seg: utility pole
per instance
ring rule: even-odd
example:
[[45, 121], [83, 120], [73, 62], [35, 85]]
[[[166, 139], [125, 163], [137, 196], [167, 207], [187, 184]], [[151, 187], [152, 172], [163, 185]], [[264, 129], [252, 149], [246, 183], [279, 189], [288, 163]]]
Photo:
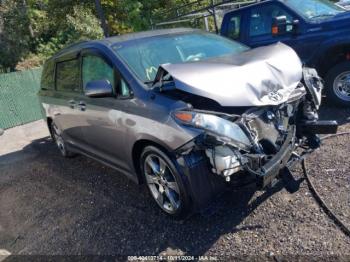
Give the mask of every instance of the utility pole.
[[109, 37], [109, 34], [108, 29], [104, 12], [102, 8], [101, 1], [99, 0], [95, 0], [95, 6], [100, 20], [100, 24], [103, 31], [105, 37]]

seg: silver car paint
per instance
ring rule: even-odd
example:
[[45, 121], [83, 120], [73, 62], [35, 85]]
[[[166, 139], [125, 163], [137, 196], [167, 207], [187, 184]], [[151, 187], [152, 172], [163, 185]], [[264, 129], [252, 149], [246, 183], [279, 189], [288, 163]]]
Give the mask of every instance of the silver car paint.
[[[120, 61], [112, 52], [105, 51], [111, 59], [114, 65], [119, 68], [126, 81], [134, 91], [134, 96], [129, 99], [107, 98], [89, 98], [82, 94], [64, 93], [57, 91], [49, 91], [41, 90], [39, 94], [45, 113], [45, 117], [53, 119], [62, 131], [64, 139], [90, 156], [102, 161], [116, 168], [133, 180], [138, 181], [132, 153], [135, 147], [141, 142], [155, 143], [170, 152], [189, 142], [204, 131], [179, 125], [171, 116], [172, 111], [179, 109], [188, 108], [186, 103], [168, 97], [164, 94], [142, 87], [122, 65]], [[197, 79], [203, 77], [212, 83], [212, 90], [220, 88], [217, 83], [226, 85], [225, 92], [229, 90], [228, 86], [237, 86], [235, 77], [228, 76], [237, 73], [237, 67], [250, 72], [246, 79], [240, 78], [240, 83], [248, 82], [256, 77], [255, 73], [257, 69], [262, 70], [258, 76], [268, 72], [267, 80], [275, 82], [280, 77], [280, 81], [287, 84], [288, 93], [300, 81], [301, 77], [295, 69], [286, 69], [282, 64], [287, 60], [297, 67], [301, 66], [290, 50], [284, 47], [280, 48], [276, 47], [254, 50], [237, 57], [237, 66], [221, 62], [211, 64], [213, 70], [217, 72], [223, 79], [206, 76], [203, 71], [193, 72], [193, 65], [197, 69], [199, 63], [176, 65], [177, 69], [192, 67], [191, 75], [198, 75]], [[256, 83], [249, 96], [246, 95], [247, 89], [240, 93], [239, 99], [228, 97], [223, 105], [237, 106], [242, 105], [241, 100], [257, 103], [262, 92]], [[284, 72], [295, 73], [294, 77], [289, 76], [284, 80], [282, 72], [274, 71], [265, 63], [267, 58], [275, 55], [274, 51], [278, 57], [277, 61], [269, 60], [273, 65], [284, 68]], [[87, 105], [83, 110], [78, 106], [79, 102], [83, 102]], [[215, 92], [207, 92], [207, 97], [218, 96]], [[70, 101], [75, 100], [75, 106], [71, 108]], [[223, 93], [220, 97], [224, 98], [227, 94]], [[90, 47], [88, 43], [82, 49]], [[209, 73], [206, 65], [204, 71]], [[252, 66], [255, 64], [262, 64], [259, 66]], [[190, 92], [195, 93], [193, 87]], [[270, 54], [265, 54], [268, 49]], [[289, 81], [294, 82], [289, 85]], [[264, 64], [262, 62], [265, 56]]]
[[[75, 96], [77, 102], [84, 101], [86, 105], [85, 111], [81, 111], [78, 107], [70, 108], [68, 104], [70, 98], [62, 96], [56, 93], [49, 97], [44, 95], [41, 96], [42, 105], [45, 110], [46, 117], [52, 118], [55, 123], [58, 122], [63, 134], [64, 139], [72, 145], [88, 155], [114, 167], [136, 182], [139, 181], [137, 177], [132, 153], [136, 143], [148, 142], [155, 143], [170, 152], [175, 150], [202, 133], [202, 131], [185, 127], [178, 124], [173, 120], [170, 113], [175, 109], [186, 108], [186, 104], [182, 102], [173, 100], [160, 95], [153, 96], [152, 91], [145, 91], [142, 97], [123, 100], [112, 98], [88, 98], [82, 94], [79, 96]], [[78, 139], [71, 135], [81, 133]], [[65, 122], [63, 126], [60, 124], [68, 119], [69, 126]]]
[[297, 87], [302, 77], [302, 64], [299, 58], [293, 49], [281, 43], [278, 43], [274, 45], [253, 49], [237, 55], [233, 55], [209, 60], [182, 64], [165, 64], [160, 66], [172, 76], [178, 89], [214, 100], [223, 106], [254, 106], [277, 105], [287, 101], [289, 97]]

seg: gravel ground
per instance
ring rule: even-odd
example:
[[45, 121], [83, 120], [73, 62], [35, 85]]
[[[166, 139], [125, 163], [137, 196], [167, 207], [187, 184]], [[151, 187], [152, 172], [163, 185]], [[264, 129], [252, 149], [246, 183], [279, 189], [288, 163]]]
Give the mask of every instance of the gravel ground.
[[[324, 141], [324, 147], [317, 151], [312, 155], [310, 157], [307, 167], [313, 183], [315, 187], [327, 204], [348, 228], [350, 228], [350, 178], [349, 174], [350, 166], [349, 158], [350, 146], [350, 135], [346, 135], [328, 139]], [[327, 157], [332, 154], [331, 158]]]
[[[255, 188], [250, 187], [228, 193], [221, 198], [213, 214], [198, 214], [184, 221], [175, 221], [162, 214], [154, 204], [145, 187], [135, 185], [117, 172], [94, 161], [82, 156], [71, 159], [62, 159], [51, 140], [41, 131], [37, 133], [29, 130], [42, 130], [43, 122], [38, 122], [29, 128], [25, 126], [6, 131], [6, 135], [0, 138], [0, 144], [2, 148], [0, 152], [0, 250], [15, 254], [86, 254], [125, 255], [189, 254], [194, 255], [316, 255], [322, 257], [334, 254], [350, 255], [350, 238], [343, 234], [320, 208], [308, 189], [306, 182], [302, 183], [299, 191], [291, 195], [281, 185], [268, 192], [255, 192]], [[307, 164], [310, 170], [310, 174], [318, 189], [335, 210], [350, 226], [349, 181], [349, 135], [325, 141], [324, 146], [308, 159]], [[350, 110], [341, 110], [325, 108], [322, 113], [323, 118], [337, 118], [342, 124], [340, 131], [350, 130]], [[23, 147], [22, 139], [11, 140], [12, 134], [27, 136], [27, 132], [31, 134], [27, 140], [33, 140]], [[301, 169], [295, 168], [294, 175], [301, 177]]]

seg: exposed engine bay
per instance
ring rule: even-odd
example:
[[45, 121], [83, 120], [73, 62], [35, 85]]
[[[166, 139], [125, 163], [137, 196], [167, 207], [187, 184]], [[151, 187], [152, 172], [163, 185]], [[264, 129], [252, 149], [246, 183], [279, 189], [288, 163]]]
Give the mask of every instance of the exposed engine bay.
[[[216, 174], [223, 177], [228, 183], [237, 174], [248, 173], [258, 178], [257, 182], [260, 188], [264, 188], [276, 178], [281, 170], [286, 166], [296, 148], [300, 147], [315, 148], [320, 146], [319, 140], [317, 134], [322, 133], [336, 132], [337, 124], [333, 122], [319, 122], [317, 113], [315, 107], [306, 99], [307, 95], [305, 91], [300, 93], [298, 99], [284, 103], [278, 106], [255, 107], [247, 110], [240, 115], [232, 114], [222, 114], [218, 113], [213, 118], [212, 116], [215, 112], [195, 109], [188, 111], [195, 115], [194, 125], [203, 125], [204, 134], [196, 138], [194, 142], [180, 149], [181, 154], [188, 154], [190, 149], [204, 152], [210, 163], [212, 173]], [[216, 127], [227, 124], [225, 127], [219, 128], [222, 131], [218, 132], [211, 125]], [[184, 118], [179, 114], [184, 114], [183, 110], [181, 113], [177, 112], [177, 118]], [[310, 130], [309, 125], [317, 128]], [[230, 128], [227, 127], [229, 121], [230, 123]], [[214, 119], [219, 117], [221, 120]]]
[[[336, 133], [338, 124], [334, 121], [319, 121], [317, 111], [321, 103], [323, 84], [315, 69], [309, 68], [303, 68], [300, 61], [295, 52], [285, 45], [279, 44], [274, 46], [258, 48], [238, 56], [210, 61], [181, 65], [164, 65], [159, 69], [154, 85], [167, 96], [186, 102], [189, 107], [173, 112], [173, 118], [180, 124], [189, 128], [202, 129], [203, 133], [195, 139], [177, 150], [177, 155], [185, 155], [195, 151], [203, 153], [208, 160], [212, 173], [222, 177], [228, 183], [237, 176], [243, 173], [252, 175], [260, 188], [266, 187], [279, 177], [281, 171], [288, 165], [297, 148], [310, 148], [315, 149], [321, 145], [317, 134]], [[246, 71], [252, 72], [254, 68], [262, 73], [248, 78], [239, 74]], [[213, 84], [212, 79], [217, 79], [221, 77], [218, 88], [210, 88]], [[194, 70], [199, 70], [202, 79], [193, 76]], [[290, 62], [287, 68], [283, 61], [286, 56]]]

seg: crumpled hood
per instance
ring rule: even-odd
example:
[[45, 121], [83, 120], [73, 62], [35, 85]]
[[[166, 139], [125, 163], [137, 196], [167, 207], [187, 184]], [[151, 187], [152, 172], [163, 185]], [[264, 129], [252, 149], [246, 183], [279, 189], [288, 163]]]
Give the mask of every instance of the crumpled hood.
[[302, 64], [299, 58], [293, 49], [281, 43], [269, 46], [253, 49], [237, 55], [233, 55], [195, 62], [178, 64], [165, 64], [160, 66], [173, 77], [177, 89], [214, 100], [222, 106], [254, 106], [277, 105], [287, 101], [292, 92], [295, 90], [302, 78]]

